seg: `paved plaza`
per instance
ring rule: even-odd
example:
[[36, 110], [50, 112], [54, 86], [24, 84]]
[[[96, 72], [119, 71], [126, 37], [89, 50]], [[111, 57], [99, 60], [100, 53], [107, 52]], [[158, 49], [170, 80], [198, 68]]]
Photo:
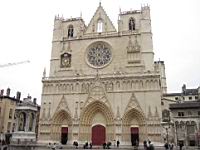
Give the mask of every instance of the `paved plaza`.
[[[61, 148], [51, 148], [47, 146], [43, 145], [44, 146], [35, 146], [25, 145], [27, 146], [11, 147], [10, 146], [6, 148], [4, 145], [4, 147], [0, 147], [0, 150], [61, 150], [59, 149], [64, 150], [75, 150], [76, 148], [72, 146], [66, 145], [68, 146], [64, 146]], [[116, 149], [123, 150], [144, 150], [144, 147], [141, 145], [137, 148], [129, 146], [123, 146], [117, 147], [111, 146], [110, 149], [113, 150], [118, 150]], [[183, 147], [182, 150], [200, 150], [200, 147]], [[155, 150], [165, 150], [165, 148], [161, 146], [154, 146]], [[92, 150], [98, 149], [99, 150], [103, 150], [103, 147], [101, 146], [93, 146]], [[181, 148], [177, 147], [173, 147], [175, 148], [172, 150], [178, 150]], [[76, 149], [83, 149], [83, 146], [80, 146]]]

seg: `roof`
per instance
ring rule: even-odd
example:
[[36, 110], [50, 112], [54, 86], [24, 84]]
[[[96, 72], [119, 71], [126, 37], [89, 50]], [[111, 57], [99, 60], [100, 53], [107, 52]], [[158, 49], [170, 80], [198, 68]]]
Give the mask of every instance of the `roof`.
[[198, 89], [185, 89], [183, 92], [184, 95], [198, 95]]
[[182, 93], [165, 93], [167, 94], [163, 94], [163, 96], [182, 96]]
[[181, 93], [168, 93], [162, 95], [164, 96], [185, 96], [194, 95], [198, 95], [198, 89], [186, 89]]
[[0, 96], [0, 99], [7, 99], [17, 102], [19, 102], [19, 99], [17, 99], [14, 97], [4, 96]]
[[198, 101], [185, 101], [181, 103], [179, 103], [169, 104], [169, 109], [172, 109], [170, 110], [175, 109], [189, 109], [193, 108], [200, 109], [200, 100], [196, 100]]

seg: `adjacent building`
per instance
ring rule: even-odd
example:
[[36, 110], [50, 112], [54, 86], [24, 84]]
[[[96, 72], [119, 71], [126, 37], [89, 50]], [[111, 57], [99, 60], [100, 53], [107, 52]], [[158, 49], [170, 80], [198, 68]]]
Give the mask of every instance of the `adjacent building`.
[[180, 143], [180, 142], [187, 146], [200, 146], [200, 99], [193, 101], [185, 101], [180, 103], [170, 104], [169, 108], [171, 112], [172, 116], [172, 120], [174, 123], [175, 143]]
[[12, 97], [10, 95], [10, 89], [9, 87], [6, 91], [6, 95], [4, 95], [4, 90], [1, 90], [0, 97], [0, 131], [1, 135], [0, 136], [2, 142], [4, 140], [8, 145], [11, 141], [13, 143], [30, 142], [36, 141], [37, 134], [38, 128], [38, 122], [40, 107], [36, 102], [36, 100], [34, 97], [33, 102], [30, 96], [27, 97], [22, 100], [20, 100], [21, 94], [20, 92], [17, 92], [16, 96]]
[[20, 95], [20, 93], [17, 94], [19, 95], [15, 98], [16, 97], [10, 97], [10, 89], [9, 87], [6, 91], [6, 95], [4, 95], [4, 90], [1, 90], [0, 97], [0, 135], [1, 141], [4, 140], [6, 140], [8, 142], [10, 137], [11, 137], [13, 130], [14, 132], [15, 124], [16, 126], [14, 119], [15, 121], [15, 110], [16, 106], [19, 101]]
[[182, 89], [183, 89], [181, 94], [175, 96], [175, 97], [179, 97], [176, 103], [168, 105], [171, 112], [174, 124], [175, 142], [178, 143], [182, 142], [184, 145], [191, 146], [200, 146], [200, 87], [199, 87], [195, 89], [187, 89], [185, 84]]
[[200, 145], [199, 141], [200, 137], [200, 87], [191, 89], [187, 89], [185, 83], [182, 87], [182, 91], [179, 93], [167, 93], [163, 94], [162, 101], [162, 124], [165, 131], [163, 131], [164, 138], [168, 140], [170, 142], [174, 142], [177, 144], [182, 143], [187, 146], [195, 146]]
[[49, 77], [44, 70], [43, 85], [39, 130], [39, 142], [60, 142], [63, 144], [72, 144], [75, 139], [80, 143], [87, 141], [91, 141], [94, 145], [100, 145], [104, 142], [118, 140], [124, 145], [134, 145], [139, 142], [149, 139], [155, 142], [163, 142], [161, 135], [161, 120], [162, 116], [161, 103], [161, 95], [167, 91], [164, 62], [160, 61], [154, 62], [154, 57], [151, 25], [150, 10], [149, 6], [142, 6], [140, 10], [135, 10], [120, 12], [118, 22], [118, 29], [116, 29], [112, 22], [100, 3], [90, 22], [86, 26], [82, 17], [66, 19], [62, 17], [56, 16], [54, 21], [54, 25]]

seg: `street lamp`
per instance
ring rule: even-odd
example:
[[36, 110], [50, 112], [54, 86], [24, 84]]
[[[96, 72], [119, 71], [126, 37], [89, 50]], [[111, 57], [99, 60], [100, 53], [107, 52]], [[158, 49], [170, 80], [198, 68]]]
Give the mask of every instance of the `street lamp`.
[[164, 129], [166, 129], [167, 136], [166, 134], [166, 138], [168, 144], [169, 142], [168, 133], [168, 129], [170, 129], [170, 125]]
[[162, 123], [161, 123], [166, 132], [166, 139], [165, 139], [168, 145], [169, 141], [169, 131], [171, 123], [170, 112], [167, 110], [165, 110], [163, 116], [164, 116], [163, 121]]

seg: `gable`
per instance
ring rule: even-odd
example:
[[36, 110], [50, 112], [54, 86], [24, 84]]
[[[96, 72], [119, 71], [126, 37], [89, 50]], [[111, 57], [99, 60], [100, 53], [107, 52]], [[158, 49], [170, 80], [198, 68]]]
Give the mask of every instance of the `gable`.
[[116, 30], [114, 26], [109, 18], [101, 5], [101, 2], [95, 13], [88, 26], [85, 33], [87, 34], [88, 33], [98, 32], [99, 27], [102, 28], [102, 32], [116, 32]]

